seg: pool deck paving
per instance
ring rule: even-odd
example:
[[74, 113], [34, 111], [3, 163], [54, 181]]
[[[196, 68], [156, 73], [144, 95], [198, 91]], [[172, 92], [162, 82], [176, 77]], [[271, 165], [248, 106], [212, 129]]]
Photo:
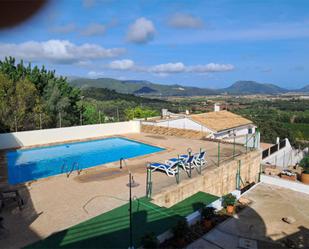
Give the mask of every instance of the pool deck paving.
[[[206, 171], [216, 167], [218, 144], [210, 141], [198, 140], [168, 136], [159, 136], [151, 134], [141, 133], [135, 134], [126, 134], [124, 137], [146, 143], [152, 145], [166, 148], [166, 150], [159, 152], [126, 160], [126, 166], [119, 170], [119, 162], [115, 162], [85, 170], [79, 175], [75, 172], [68, 178], [64, 175], [60, 175], [17, 186], [26, 202], [25, 208], [21, 211], [16, 208], [7, 208], [0, 214], [4, 219], [4, 225], [8, 232], [0, 241], [0, 248], [5, 248], [9, 249], [20, 248], [26, 245], [45, 238], [54, 233], [70, 227], [126, 204], [128, 201], [128, 172], [131, 171], [138, 186], [133, 189], [132, 193], [135, 198], [139, 198], [145, 196], [146, 188], [146, 164], [150, 162], [163, 162], [168, 159], [178, 155], [187, 153], [187, 148], [191, 148], [193, 152], [199, 152], [201, 148], [207, 151], [207, 166], [204, 170]], [[154, 193], [158, 193], [162, 189], [174, 184], [176, 184], [175, 178], [167, 176], [159, 171], [152, 174], [153, 188]], [[221, 150], [220, 157], [221, 161], [231, 158], [233, 151], [233, 146], [229, 144], [221, 144]], [[243, 151], [244, 147], [236, 146], [236, 153]], [[184, 180], [188, 176], [183, 172], [180, 178]], [[197, 173], [193, 172], [193, 177]], [[6, 163], [2, 161], [2, 165]]]

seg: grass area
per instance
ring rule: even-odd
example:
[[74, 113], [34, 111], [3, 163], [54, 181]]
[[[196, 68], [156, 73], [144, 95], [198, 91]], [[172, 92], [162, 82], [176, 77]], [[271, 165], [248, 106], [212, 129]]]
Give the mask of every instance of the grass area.
[[[129, 215], [128, 211], [129, 205], [126, 204], [117, 208], [55, 234], [43, 240], [26, 247], [27, 248], [128, 248], [129, 244]], [[146, 198], [141, 198], [133, 201], [133, 223], [134, 247], [137, 248], [141, 246], [140, 241], [141, 237], [146, 233], [153, 232], [158, 235], [166, 231], [175, 225], [177, 221], [183, 219], [189, 214], [201, 208], [204, 204], [208, 204], [220, 198], [203, 192], [198, 193], [169, 208], [160, 207], [152, 203]]]
[[301, 123], [284, 123], [284, 124], [287, 128], [291, 129], [293, 134], [298, 138], [299, 133], [300, 131], [302, 135], [304, 140], [309, 140], [309, 124]]
[[219, 198], [218, 197], [213, 195], [207, 194], [203, 192], [199, 192], [194, 195], [178, 203], [170, 208], [168, 209], [173, 212], [175, 212], [174, 213], [184, 217], [193, 212], [202, 208], [203, 206], [213, 202], [217, 200]]

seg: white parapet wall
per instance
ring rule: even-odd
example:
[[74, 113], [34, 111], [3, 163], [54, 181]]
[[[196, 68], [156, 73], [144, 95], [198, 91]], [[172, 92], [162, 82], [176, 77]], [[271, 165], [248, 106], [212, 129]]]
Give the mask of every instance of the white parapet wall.
[[269, 164], [278, 166], [284, 168], [286, 168], [291, 165], [294, 165], [300, 162], [303, 157], [304, 157], [305, 153], [304, 151], [298, 149], [294, 149], [291, 145], [288, 139], [286, 137], [285, 142], [285, 147], [282, 148], [277, 150], [277, 151], [263, 159], [262, 158], [262, 163], [265, 164]]
[[301, 192], [307, 194], [309, 194], [309, 185], [308, 185], [298, 182], [288, 180], [279, 178], [277, 177], [269, 176], [262, 174], [261, 175], [260, 179], [263, 183], [275, 185], [281, 187], [290, 189], [296, 191]]
[[8, 149], [28, 146], [32, 146], [55, 143], [65, 142], [77, 140], [89, 139], [106, 136], [119, 135], [129, 133], [140, 133], [140, 121], [126, 121], [128, 122], [104, 123], [106, 124], [89, 125], [59, 128], [38, 130], [9, 133], [0, 134], [0, 149]]

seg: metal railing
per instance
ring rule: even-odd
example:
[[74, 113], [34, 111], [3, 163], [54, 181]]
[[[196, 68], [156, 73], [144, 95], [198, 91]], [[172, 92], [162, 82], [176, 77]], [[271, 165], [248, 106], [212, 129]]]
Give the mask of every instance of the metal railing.
[[70, 169], [66, 161], [65, 160], [61, 168], [61, 173], [65, 173], [67, 177], [68, 179], [75, 170], [79, 176], [82, 171], [82, 168], [80, 166], [78, 162], [74, 161], [72, 164], [71, 168]]
[[0, 120], [0, 133], [14, 132], [34, 130], [53, 128], [58, 128], [75, 126], [80, 125], [98, 124], [115, 122], [126, 121], [127, 119], [123, 110], [120, 111], [118, 107], [113, 108], [115, 109], [102, 110], [98, 110], [91, 114], [86, 115], [86, 114], [81, 112], [74, 115], [69, 113], [62, 112], [58, 112], [53, 114], [48, 115], [44, 113], [28, 113], [22, 116], [13, 114], [9, 117], [2, 121]]
[[282, 149], [286, 147], [287, 143], [286, 144], [286, 139], [283, 140], [277, 144], [274, 145], [269, 148], [268, 148], [264, 150], [263, 149], [262, 155], [262, 159], [264, 159], [268, 157]]

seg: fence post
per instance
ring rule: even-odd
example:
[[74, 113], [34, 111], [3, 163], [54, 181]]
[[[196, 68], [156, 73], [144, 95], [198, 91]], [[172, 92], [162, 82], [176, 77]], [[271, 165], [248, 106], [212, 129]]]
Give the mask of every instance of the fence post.
[[146, 186], [146, 196], [149, 198], [151, 198], [152, 192], [152, 178], [151, 174], [152, 174], [151, 170], [147, 165], [147, 176], [146, 181], [147, 179]]
[[149, 182], [149, 167], [147, 163], [146, 166], [146, 195], [148, 198], [149, 186], [149, 184], [148, 186]]
[[59, 126], [61, 129], [62, 125], [62, 121], [61, 112], [59, 112]]
[[101, 125], [101, 111], [99, 109], [99, 122]]
[[17, 122], [17, 118], [15, 114], [14, 116], [15, 124], [15, 132], [18, 132]]
[[149, 190], [150, 188], [149, 195], [151, 199], [152, 193], [152, 172], [150, 168], [149, 170], [150, 174], [149, 181]]
[[239, 162], [238, 160], [238, 165], [236, 175], [236, 189], [239, 190]]
[[117, 117], [118, 123], [119, 121], [119, 110], [117, 106], [116, 108]]
[[248, 150], [248, 134], [246, 134], [246, 144], [245, 142], [246, 146], [246, 154]]
[[179, 184], [179, 164], [177, 164], [177, 170], [176, 179], [176, 183]]
[[262, 171], [262, 164], [260, 164], [259, 172], [258, 177], [258, 182], [260, 182]]
[[217, 163], [219, 168], [220, 162], [220, 140], [218, 143], [218, 162]]
[[235, 135], [233, 139], [234, 140], [233, 143], [233, 160], [235, 157], [235, 149], [236, 151], [235, 145], [236, 147], [235, 142]]
[[238, 166], [236, 176], [236, 189], [239, 190], [241, 189], [240, 184], [242, 183], [244, 186], [244, 183], [241, 178], [241, 160], [238, 160]]
[[42, 114], [40, 112], [39, 116], [40, 122], [40, 129], [42, 129]]
[[286, 168], [285, 161], [286, 161], [285, 158], [285, 150], [282, 152], [284, 153], [283, 158], [283, 168], [285, 169]]

